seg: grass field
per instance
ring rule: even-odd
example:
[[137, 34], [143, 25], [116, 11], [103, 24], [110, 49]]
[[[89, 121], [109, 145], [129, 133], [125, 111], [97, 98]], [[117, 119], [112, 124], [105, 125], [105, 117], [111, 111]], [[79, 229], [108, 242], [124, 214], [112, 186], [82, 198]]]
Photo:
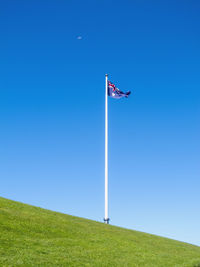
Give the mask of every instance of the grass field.
[[0, 198], [0, 266], [98, 266], [121, 266], [125, 267], [132, 266], [150, 267], [157, 266], [161, 266], [165, 267], [170, 266], [200, 266], [200, 247], [148, 234], [116, 227], [93, 221], [75, 217], [39, 208], [2, 198]]

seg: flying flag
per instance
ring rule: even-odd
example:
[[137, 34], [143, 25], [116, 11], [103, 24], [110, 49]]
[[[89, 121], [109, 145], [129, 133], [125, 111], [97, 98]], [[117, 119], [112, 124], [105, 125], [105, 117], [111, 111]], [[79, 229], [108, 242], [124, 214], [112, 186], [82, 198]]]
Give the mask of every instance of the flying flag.
[[126, 92], [123, 92], [118, 89], [114, 84], [109, 81], [108, 82], [108, 96], [109, 96], [113, 98], [119, 99], [120, 98], [125, 97], [127, 98], [130, 94], [131, 92], [130, 91]]

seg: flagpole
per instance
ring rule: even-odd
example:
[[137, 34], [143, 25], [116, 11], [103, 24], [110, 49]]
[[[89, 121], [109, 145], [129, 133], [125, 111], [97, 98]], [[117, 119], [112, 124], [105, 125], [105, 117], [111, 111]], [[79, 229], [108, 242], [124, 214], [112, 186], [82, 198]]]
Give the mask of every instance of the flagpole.
[[109, 224], [108, 209], [108, 76], [106, 73], [105, 78], [105, 213], [104, 222], [107, 224]]

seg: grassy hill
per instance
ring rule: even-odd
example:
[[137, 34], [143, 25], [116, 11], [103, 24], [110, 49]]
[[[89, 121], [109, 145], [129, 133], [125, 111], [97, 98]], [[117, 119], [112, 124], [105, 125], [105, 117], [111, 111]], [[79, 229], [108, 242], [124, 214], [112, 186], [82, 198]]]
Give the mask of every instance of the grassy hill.
[[0, 266], [96, 266], [124, 266], [122, 267], [135, 266], [148, 267], [161, 266], [165, 267], [170, 266], [200, 266], [200, 247], [148, 234], [107, 225], [93, 221], [75, 217], [39, 208], [2, 198], [0, 198]]

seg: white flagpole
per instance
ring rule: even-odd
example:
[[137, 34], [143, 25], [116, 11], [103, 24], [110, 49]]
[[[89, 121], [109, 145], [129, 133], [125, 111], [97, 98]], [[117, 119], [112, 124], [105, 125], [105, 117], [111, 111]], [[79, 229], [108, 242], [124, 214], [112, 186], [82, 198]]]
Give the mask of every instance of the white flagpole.
[[105, 213], [104, 222], [107, 224], [109, 224], [108, 209], [108, 76], [106, 73], [105, 78]]

